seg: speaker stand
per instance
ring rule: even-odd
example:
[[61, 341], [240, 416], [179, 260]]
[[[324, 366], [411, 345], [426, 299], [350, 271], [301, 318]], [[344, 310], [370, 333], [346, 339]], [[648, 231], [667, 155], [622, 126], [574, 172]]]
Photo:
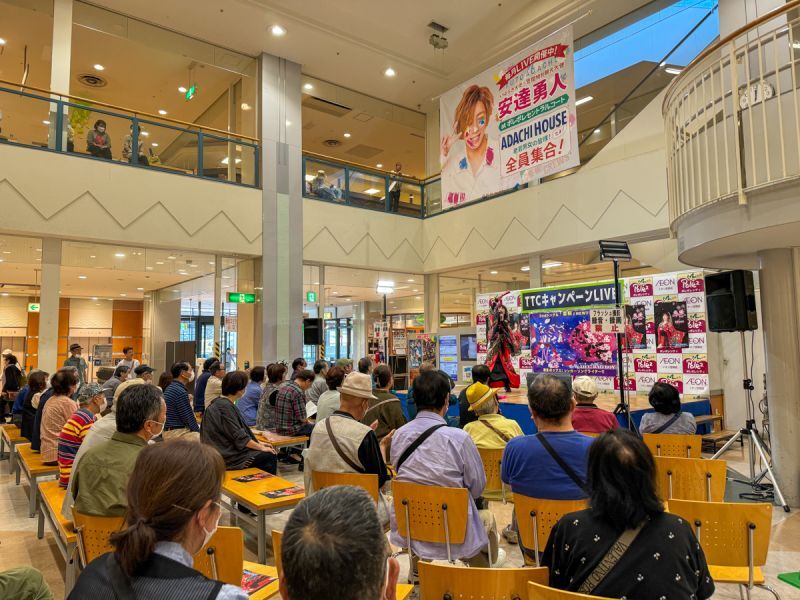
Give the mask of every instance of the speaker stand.
[[[743, 367], [743, 388], [745, 392], [745, 397], [747, 416], [745, 426], [736, 433], [731, 439], [727, 441], [717, 453], [713, 455], [711, 459], [718, 459], [737, 441], [747, 438], [749, 450], [749, 468], [750, 478], [746, 480], [733, 480], [751, 486], [756, 493], [762, 495], [764, 499], [775, 500], [782, 506], [785, 512], [790, 512], [790, 508], [786, 502], [772, 468], [772, 463], [770, 455], [756, 426], [753, 406], [751, 397], [753, 388], [752, 380], [747, 377], [747, 370], [746, 349], [744, 332], [740, 331], [740, 336]], [[756, 451], [765, 467], [760, 474], [756, 475]], [[760, 482], [768, 474], [772, 484], [764, 484]]]

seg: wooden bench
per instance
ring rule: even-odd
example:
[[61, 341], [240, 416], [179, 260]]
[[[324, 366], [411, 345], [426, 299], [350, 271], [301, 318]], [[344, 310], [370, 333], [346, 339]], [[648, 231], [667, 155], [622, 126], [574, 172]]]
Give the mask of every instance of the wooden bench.
[[276, 449], [286, 447], [296, 447], [301, 448], [305, 446], [309, 439], [309, 436], [283, 436], [271, 431], [254, 430], [253, 431], [259, 441], [269, 443]]
[[61, 512], [61, 507], [67, 490], [60, 487], [57, 481], [46, 481], [39, 484], [39, 492], [42, 500], [39, 507], [37, 538], [41, 540], [44, 536], [44, 520], [46, 516], [53, 531], [57, 544], [66, 564], [65, 581], [65, 596], [69, 594], [76, 581], [78, 569], [77, 552], [76, 553], [77, 539], [72, 522], [64, 518]]
[[47, 479], [58, 475], [58, 465], [44, 465], [41, 454], [32, 450], [30, 444], [16, 444], [15, 451], [17, 455], [16, 470], [16, 485], [20, 485], [21, 475], [23, 471], [30, 484], [29, 499], [29, 517], [32, 518], [35, 516], [38, 504], [38, 489], [40, 480]]
[[[724, 430], [713, 432], [701, 436], [702, 440], [703, 451], [717, 453], [717, 444], [723, 444], [726, 442], [737, 433], [736, 431]], [[743, 445], [743, 438], [740, 438], [740, 445]]]
[[[7, 458], [9, 459], [9, 473], [15, 472], [16, 466], [16, 460], [15, 447], [19, 444], [30, 442], [22, 436], [21, 431], [18, 426], [7, 424], [2, 427], [2, 432], [0, 438], [0, 460]], [[9, 450], [6, 457], [5, 449], [7, 445]]]

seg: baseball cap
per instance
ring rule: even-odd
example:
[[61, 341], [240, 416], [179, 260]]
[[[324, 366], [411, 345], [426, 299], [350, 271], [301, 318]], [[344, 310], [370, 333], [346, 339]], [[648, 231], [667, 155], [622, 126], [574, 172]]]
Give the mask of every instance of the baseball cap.
[[141, 375], [147, 373], [151, 373], [155, 371], [155, 369], [154, 369], [145, 364], [137, 366], [134, 370], [135, 375]]
[[87, 383], [80, 387], [77, 397], [78, 400], [85, 399], [90, 399], [99, 394], [103, 392], [102, 388], [100, 384], [94, 383]]
[[78, 343], [72, 343], [69, 348], [70, 352], [80, 349], [82, 350], [84, 348]]
[[598, 395], [598, 388], [593, 378], [586, 376], [580, 376], [573, 379], [572, 388], [575, 394], [576, 394], [582, 398], [593, 399]]

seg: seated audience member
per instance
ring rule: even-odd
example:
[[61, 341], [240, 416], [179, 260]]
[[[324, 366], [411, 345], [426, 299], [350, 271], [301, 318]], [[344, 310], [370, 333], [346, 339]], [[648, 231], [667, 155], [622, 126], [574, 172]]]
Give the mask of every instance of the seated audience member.
[[45, 580], [41, 572], [33, 567], [23, 566], [0, 572], [0, 598], [18, 600], [53, 600], [54, 597]]
[[467, 397], [468, 390], [477, 383], [487, 385], [491, 374], [489, 368], [485, 365], [480, 364], [474, 366], [472, 370], [472, 384], [461, 391], [458, 398], [459, 404], [459, 427], [463, 429], [468, 423], [479, 420], [477, 414], [470, 410], [470, 404]]
[[25, 397], [22, 407], [21, 421], [20, 426], [22, 436], [30, 441], [32, 440], [32, 434], [37, 411], [37, 407], [42, 394], [46, 389], [49, 375], [46, 371], [36, 370], [29, 375], [28, 386], [29, 390]]
[[[450, 382], [448, 377], [432, 369], [421, 372], [412, 384], [418, 411], [416, 418], [395, 432], [391, 448], [391, 463], [397, 471], [397, 480], [426, 485], [468, 489], [472, 499], [478, 499], [483, 492], [486, 482], [483, 466], [477, 449], [467, 433], [460, 429], [447, 426], [445, 419], [450, 391]], [[478, 509], [471, 500], [468, 507], [467, 529], [463, 544], [451, 544], [452, 559], [461, 559], [473, 566], [488, 566], [488, 552], [492, 553], [492, 565], [499, 566], [504, 560], [504, 552], [498, 549], [498, 538], [494, 517], [488, 509]], [[410, 563], [409, 582], [417, 582], [417, 560], [444, 560], [448, 558], [446, 545], [438, 543], [414, 541], [412, 547], [414, 553]], [[390, 542], [396, 546], [408, 547], [403, 532], [398, 531], [392, 506]], [[409, 453], [408, 448], [423, 436], [427, 437]]]
[[201, 374], [198, 377], [195, 384], [194, 393], [194, 411], [201, 413], [205, 410], [205, 392], [208, 381], [211, 376], [210, 368], [213, 363], [219, 362], [215, 357], [210, 357], [204, 361]]
[[524, 434], [518, 423], [501, 415], [497, 396], [498, 388], [491, 388], [487, 385], [482, 383], [475, 383], [468, 388], [467, 398], [470, 405], [470, 411], [478, 416], [478, 420], [469, 423], [463, 429], [471, 437], [477, 448], [491, 450], [505, 448], [509, 441]]
[[147, 384], [152, 384], [152, 374], [155, 370], [147, 365], [139, 365], [134, 370], [134, 378], [129, 377], [117, 386], [114, 392], [114, 401], [115, 403], [126, 388], [133, 386]]
[[342, 368], [345, 372], [345, 376], [350, 373], [353, 369], [353, 363], [352, 359], [346, 358], [341, 358], [336, 360], [335, 366]]
[[600, 433], [620, 427], [615, 414], [597, 407], [594, 402], [598, 395], [598, 388], [593, 378], [586, 376], [580, 376], [573, 379], [572, 388], [576, 406], [572, 415], [572, 424], [574, 429], [579, 432], [594, 433]]
[[78, 392], [77, 399], [78, 409], [66, 422], [59, 435], [57, 449], [57, 457], [59, 468], [59, 485], [63, 488], [67, 488], [76, 454], [89, 430], [97, 419], [97, 415], [104, 411], [107, 403], [104, 392], [99, 384], [91, 383], [82, 386]]
[[296, 358], [292, 363], [292, 373], [290, 377], [290, 381], [294, 382], [300, 372], [306, 369], [307, 364], [304, 358]]
[[[666, 512], [656, 490], [654, 460], [648, 448], [637, 436], [626, 430], [614, 429], [600, 436], [592, 446], [589, 454], [588, 467], [591, 508], [565, 515], [552, 529], [541, 563], [550, 569], [550, 587], [610, 598], [694, 598], [704, 600], [712, 596], [714, 587], [703, 552], [688, 522]], [[624, 534], [636, 536], [628, 550], [614, 561], [610, 569], [600, 564], [605, 556]], [[587, 581], [602, 573], [600, 580], [593, 588]]]
[[[41, 393], [34, 396], [33, 401], [36, 411], [33, 427], [31, 433], [31, 449], [34, 451], [40, 451], [41, 439], [41, 424], [45, 407], [50, 398], [55, 394], [54, 388], [52, 386], [52, 381], [55, 374], [50, 377], [50, 386]], [[78, 371], [73, 367], [66, 367], [61, 369], [71, 371], [74, 375], [77, 382], [78, 380]]]
[[29, 384], [27, 382], [17, 393], [13, 403], [11, 414], [12, 418], [11, 423], [17, 427], [21, 427], [23, 409], [26, 399], [30, 392]]
[[307, 422], [305, 391], [312, 385], [314, 378], [313, 371], [303, 370], [296, 374], [295, 379], [280, 388], [277, 393], [275, 406], [276, 424], [275, 430], [279, 435], [296, 436], [309, 436], [314, 426]]
[[211, 538], [217, 529], [222, 511], [220, 501], [225, 465], [214, 448], [184, 440], [176, 440], [168, 443], [151, 445], [140, 452], [130, 478], [128, 489], [128, 509], [125, 522], [127, 528], [113, 534], [110, 540], [114, 550], [93, 560], [80, 575], [69, 598], [76, 600], [88, 598], [161, 598], [173, 600], [213, 599], [222, 600], [247, 600], [248, 596], [240, 587], [209, 579], [193, 569], [193, 558]]
[[357, 367], [359, 373], [364, 374], [371, 376], [373, 371], [374, 367], [373, 361], [371, 357], [366, 356], [359, 359]]
[[128, 481], [139, 453], [154, 438], [162, 433], [166, 417], [166, 407], [161, 390], [155, 385], [134, 385], [123, 391], [116, 403], [116, 431], [109, 441], [90, 447], [74, 467], [71, 479], [75, 510], [85, 515], [104, 516], [122, 516], [126, 513]]
[[207, 408], [218, 398], [222, 395], [222, 380], [225, 375], [225, 371], [224, 364], [217, 360], [216, 362], [211, 365], [209, 369], [211, 376], [208, 380], [205, 390], [205, 408]]
[[655, 409], [655, 413], [644, 413], [639, 429], [641, 433], [688, 434], [695, 434], [697, 429], [695, 418], [691, 413], [681, 411], [681, 403], [679, 394], [676, 388], [666, 383], [659, 382], [653, 385], [648, 398], [651, 405]]
[[308, 401], [318, 404], [319, 398], [328, 388], [326, 381], [326, 375], [329, 367], [327, 361], [323, 360], [319, 360], [314, 363], [313, 371], [315, 375], [314, 381], [311, 387], [307, 390], [306, 395]]
[[236, 470], [250, 468], [258, 468], [273, 474], [277, 473], [277, 457], [274, 449], [270, 444], [259, 442], [235, 406], [235, 402], [243, 395], [249, 378], [243, 371], [232, 371], [224, 376], [222, 382], [222, 396], [205, 409], [200, 436], [201, 441], [216, 448], [222, 456], [227, 470]]
[[316, 417], [318, 422], [328, 417], [340, 408], [340, 395], [339, 390], [346, 376], [345, 371], [340, 367], [336, 366], [331, 368], [327, 371], [326, 378], [327, 391], [321, 394], [317, 406], [318, 408]]
[[[341, 406], [333, 414], [318, 422], [311, 435], [309, 448], [306, 454], [305, 484], [306, 494], [313, 493], [311, 470], [338, 473], [364, 473], [377, 475], [380, 489], [391, 477], [385, 463], [388, 456], [387, 450], [393, 433], [393, 429], [379, 442], [375, 432], [370, 426], [363, 423], [363, 418], [368, 409], [370, 402], [375, 399], [371, 391], [371, 384], [369, 376], [361, 373], [352, 373], [347, 376], [339, 389]], [[380, 502], [379, 509], [384, 524], [388, 523], [388, 510], [384, 502]]]
[[117, 388], [120, 384], [127, 380], [130, 370], [128, 366], [122, 365], [118, 365], [115, 370], [111, 378], [101, 385], [107, 400], [109, 409], [113, 404], [114, 396]]
[[365, 425], [370, 425], [377, 420], [377, 427], [374, 432], [379, 440], [383, 440], [392, 430], [396, 430], [405, 425], [407, 421], [403, 412], [401, 402], [391, 391], [394, 382], [391, 369], [386, 364], [381, 364], [374, 369], [373, 374], [375, 385], [373, 392], [374, 399], [369, 400], [369, 408], [361, 420]]
[[252, 427], [256, 425], [258, 409], [261, 395], [263, 390], [262, 386], [266, 376], [266, 369], [262, 366], [256, 366], [251, 369], [249, 375], [250, 380], [246, 387], [244, 395], [237, 401], [236, 406], [248, 426]]
[[173, 382], [173, 377], [170, 371], [163, 371], [159, 376], [157, 385], [164, 393], [169, 384]]
[[256, 421], [256, 428], [260, 430], [274, 431], [276, 426], [275, 423], [275, 404], [277, 397], [277, 392], [284, 382], [287, 370], [287, 366], [280, 363], [269, 364], [266, 372], [268, 380], [260, 397]]
[[43, 410], [40, 429], [40, 449], [42, 460], [45, 464], [56, 464], [58, 456], [58, 442], [60, 433], [68, 420], [78, 409], [78, 405], [72, 398], [78, 385], [78, 380], [73, 369], [61, 369], [53, 376], [51, 383], [54, 394], [47, 402]]
[[194, 371], [188, 362], [178, 362], [173, 365], [170, 370], [173, 380], [164, 392], [164, 397], [167, 408], [167, 413], [163, 436], [165, 440], [180, 437], [185, 437], [190, 440], [197, 441], [200, 436], [200, 429], [193, 411], [186, 385], [193, 380]]
[[323, 598], [342, 598], [364, 600], [383, 600], [394, 597], [399, 571], [397, 559], [392, 556], [372, 500], [364, 490], [350, 486], [335, 486], [324, 489], [299, 503], [288, 520], [283, 535], [281, 551], [280, 595], [283, 600], [301, 600]]
[[[413, 381], [412, 384], [407, 391], [407, 397], [406, 402], [409, 419], [413, 420], [416, 417], [417, 411], [416, 403], [414, 397]], [[419, 374], [428, 371], [435, 371], [436, 369], [434, 362], [423, 362], [419, 368]]]

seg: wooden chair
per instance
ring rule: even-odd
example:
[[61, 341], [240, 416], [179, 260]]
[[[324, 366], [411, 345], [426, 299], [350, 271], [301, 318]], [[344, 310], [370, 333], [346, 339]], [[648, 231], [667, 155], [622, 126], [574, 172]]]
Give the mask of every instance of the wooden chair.
[[565, 514], [585, 509], [587, 505], [587, 500], [550, 500], [533, 498], [515, 493], [514, 500], [520, 539], [524, 547], [534, 551], [536, 567], [540, 566], [540, 553], [544, 551], [547, 542], [552, 528]]
[[604, 597], [583, 594], [575, 592], [571, 592], [560, 590], [546, 586], [536, 582], [528, 582], [528, 600], [589, 600], [593, 599], [600, 600], [609, 600]]
[[468, 519], [469, 493], [466, 488], [450, 488], [417, 484], [394, 480], [393, 485], [393, 498], [397, 531], [405, 533], [409, 557], [412, 552], [412, 540], [446, 544], [448, 561], [452, 562], [451, 544], [461, 544], [465, 540]]
[[77, 536], [77, 544], [82, 568], [96, 558], [113, 550], [109, 539], [111, 534], [125, 528], [125, 522], [124, 517], [103, 517], [80, 514], [73, 506], [72, 511], [74, 528]]
[[702, 440], [702, 436], [696, 435], [670, 434], [652, 434], [646, 433], [642, 435], [643, 440], [654, 456], [663, 456], [685, 458], [701, 458]]
[[579, 431], [581, 434], [589, 437], [596, 438], [600, 436], [604, 432], [593, 432]]
[[681, 517], [694, 526], [697, 538], [703, 549], [713, 580], [718, 583], [736, 583], [744, 590], [748, 599], [753, 586], [764, 588], [778, 598], [776, 591], [766, 585], [762, 569], [766, 562], [771, 532], [772, 505], [749, 503], [722, 503], [680, 500], [671, 500], [669, 504], [670, 512]]
[[425, 561], [419, 561], [419, 581], [420, 597], [426, 600], [449, 600], [461, 598], [490, 598], [494, 600], [523, 600], [526, 596], [527, 582], [534, 581], [545, 584], [548, 580], [549, 571], [546, 567], [532, 568], [506, 568], [500, 569], [474, 568], [430, 563]]
[[482, 449], [478, 449], [482, 461], [486, 478], [486, 485], [482, 496], [488, 500], [501, 500], [505, 505], [506, 501], [506, 496], [505, 485], [501, 477], [501, 465], [504, 448], [498, 449]]
[[660, 496], [665, 500], [678, 499], [717, 502], [723, 502], [726, 488], [727, 462], [723, 460], [708, 460], [697, 458], [681, 458], [661, 456], [655, 456], [657, 485]]
[[376, 503], [379, 501], [378, 475], [374, 474], [346, 473], [337, 473], [318, 471], [312, 471], [312, 478], [313, 486], [315, 490], [320, 490], [324, 488], [339, 485], [345, 485], [357, 487], [365, 489]]

